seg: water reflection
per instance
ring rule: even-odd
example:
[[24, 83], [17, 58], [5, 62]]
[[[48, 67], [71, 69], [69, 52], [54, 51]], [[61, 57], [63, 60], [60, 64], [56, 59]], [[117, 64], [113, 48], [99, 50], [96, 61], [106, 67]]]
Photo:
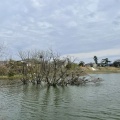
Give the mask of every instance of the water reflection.
[[[66, 89], [69, 89], [68, 87], [51, 87], [35, 85], [34, 86], [32, 85], [24, 85], [26, 86], [22, 86], [21, 88], [23, 92], [22, 94], [21, 105], [20, 115], [24, 116], [28, 116], [28, 118], [26, 117], [28, 119], [34, 119], [32, 118], [37, 117], [39, 119], [40, 117], [50, 119], [52, 118], [49, 116], [56, 117], [57, 117], [56, 114], [60, 115], [59, 113], [59, 109], [62, 109], [62, 106], [64, 106], [64, 104], [68, 103], [70, 95], [69, 92], [65, 93], [66, 91]], [[29, 117], [30, 115], [31, 117], [31, 118]], [[64, 102], [67, 101], [66, 103]], [[23, 116], [22, 118], [24, 118]], [[67, 90], [68, 91], [70, 90]]]

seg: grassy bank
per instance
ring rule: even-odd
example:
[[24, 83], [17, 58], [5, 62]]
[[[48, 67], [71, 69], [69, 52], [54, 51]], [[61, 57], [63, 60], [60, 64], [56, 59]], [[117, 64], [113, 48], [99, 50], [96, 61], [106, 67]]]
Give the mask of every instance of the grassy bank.
[[82, 67], [83, 71], [84, 71], [89, 74], [92, 73], [93, 74], [95, 74], [104, 73], [102, 74], [107, 73], [120, 73], [120, 68], [112, 67], [94, 67], [96, 68], [92, 67]]

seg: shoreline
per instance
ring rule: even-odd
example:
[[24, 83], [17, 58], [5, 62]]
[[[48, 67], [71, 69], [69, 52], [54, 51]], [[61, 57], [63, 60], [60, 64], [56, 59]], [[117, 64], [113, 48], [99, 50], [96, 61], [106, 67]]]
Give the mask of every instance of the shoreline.
[[112, 73], [110, 74], [115, 73], [120, 73], [120, 68], [112, 67], [81, 67], [81, 71], [82, 70], [88, 74], [109, 74]]
[[[120, 71], [120, 68], [112, 67], [80, 67], [83, 72], [87, 74], [107, 74], [118, 73], [119, 75]], [[18, 79], [19, 80], [23, 77], [19, 75], [15, 75], [11, 77], [5, 76], [0, 76], [0, 80], [9, 80], [7, 79], [12, 80]]]

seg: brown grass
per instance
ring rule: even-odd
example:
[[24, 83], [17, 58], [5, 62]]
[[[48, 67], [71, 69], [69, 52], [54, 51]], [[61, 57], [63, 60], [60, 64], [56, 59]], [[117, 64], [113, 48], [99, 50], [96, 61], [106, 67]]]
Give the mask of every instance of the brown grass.
[[98, 67], [94, 68], [97, 70], [92, 70], [92, 67], [82, 67], [81, 70], [82, 68], [84, 72], [85, 71], [87, 73], [96, 73], [94, 74], [99, 73], [120, 73], [120, 68], [112, 67]]

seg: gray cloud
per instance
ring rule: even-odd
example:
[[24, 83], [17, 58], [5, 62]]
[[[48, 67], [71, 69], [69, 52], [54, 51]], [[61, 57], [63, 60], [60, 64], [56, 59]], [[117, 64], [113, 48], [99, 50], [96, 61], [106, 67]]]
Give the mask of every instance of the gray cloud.
[[[62, 54], [74, 54], [88, 52], [86, 53], [97, 51], [118, 48], [120, 47], [119, 43], [120, 33], [119, 35], [120, 25], [120, 1], [118, 0], [61, 0], [19, 0], [21, 1], [15, 0], [1, 0], [0, 7], [0, 37], [1, 42], [5, 41], [8, 45], [11, 50], [11, 53], [15, 53], [15, 51], [26, 49], [34, 49], [38, 48], [43, 49], [52, 48], [56, 50]], [[113, 58], [113, 54], [111, 57]]]

